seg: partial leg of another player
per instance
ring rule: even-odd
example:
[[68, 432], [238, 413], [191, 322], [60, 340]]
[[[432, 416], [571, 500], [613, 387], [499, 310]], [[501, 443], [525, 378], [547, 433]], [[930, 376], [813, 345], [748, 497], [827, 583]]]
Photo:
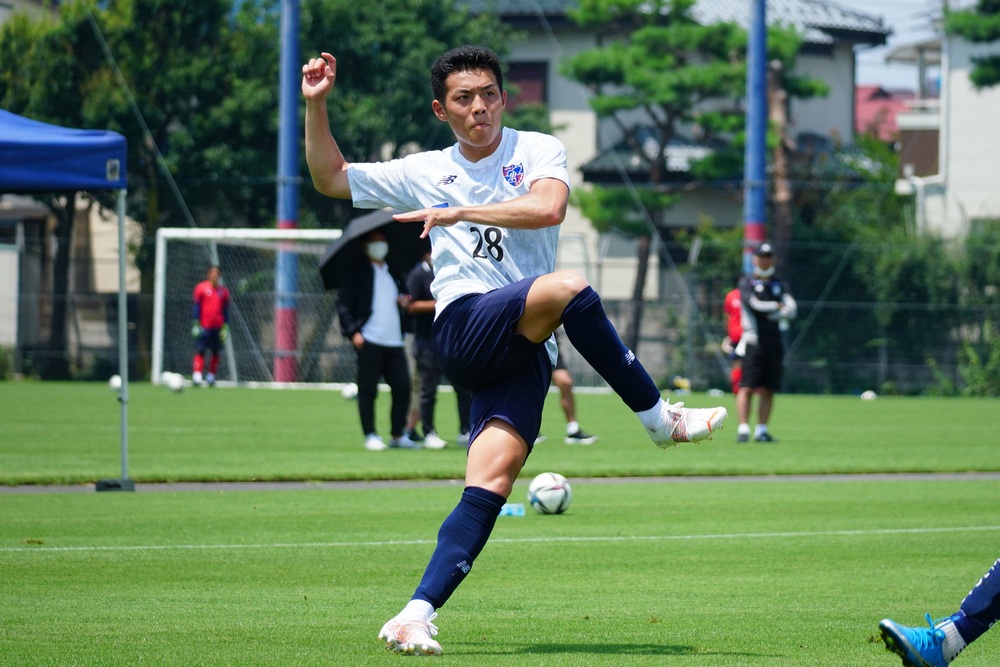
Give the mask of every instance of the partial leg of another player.
[[930, 614], [926, 615], [928, 627], [914, 627], [904, 626], [890, 619], [883, 619], [879, 624], [880, 633], [887, 649], [900, 657], [905, 667], [945, 667], [953, 661], [963, 649], [981, 636], [1000, 619], [1000, 560], [999, 558], [963, 600], [958, 611], [943, 619], [934, 622]]

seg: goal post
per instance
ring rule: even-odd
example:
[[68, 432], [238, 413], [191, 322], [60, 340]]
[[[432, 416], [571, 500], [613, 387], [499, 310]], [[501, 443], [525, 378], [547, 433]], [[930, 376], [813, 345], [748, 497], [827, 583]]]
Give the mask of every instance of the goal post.
[[[155, 251], [154, 308], [151, 381], [159, 385], [166, 370], [190, 376], [194, 346], [191, 334], [193, 288], [204, 279], [209, 265], [220, 265], [223, 283], [230, 290], [229, 331], [217, 377], [220, 382], [250, 385], [275, 384], [275, 315], [277, 299], [295, 304], [298, 328], [297, 348], [294, 352], [298, 370], [296, 384], [311, 385], [354, 381], [356, 361], [352, 346], [340, 335], [334, 296], [324, 289], [318, 266], [329, 244], [341, 236], [341, 230], [206, 228], [162, 228], [157, 232]], [[279, 252], [294, 257], [298, 275], [296, 294], [277, 294], [276, 272]]]

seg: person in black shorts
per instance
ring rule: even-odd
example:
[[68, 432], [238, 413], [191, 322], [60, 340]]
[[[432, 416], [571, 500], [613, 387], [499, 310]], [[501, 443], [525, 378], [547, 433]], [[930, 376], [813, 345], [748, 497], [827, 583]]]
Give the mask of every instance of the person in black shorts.
[[443, 653], [434, 619], [472, 569], [535, 443], [557, 353], [553, 332], [563, 325], [568, 341], [617, 393], [653, 443], [663, 448], [710, 439], [728, 416], [724, 407], [690, 408], [667, 401], [634, 353], [625, 346], [604, 310], [600, 297], [579, 272], [554, 269], [559, 232], [569, 204], [570, 185], [565, 146], [552, 135], [513, 129], [502, 122], [507, 99], [499, 57], [491, 49], [467, 44], [444, 53], [431, 67], [431, 111], [453, 134], [457, 142], [447, 149], [422, 151], [384, 162], [351, 162], [342, 152], [332, 134], [327, 99], [337, 79], [338, 61], [326, 51], [303, 65], [306, 158], [314, 186], [326, 196], [351, 200], [358, 208], [395, 208], [395, 221], [423, 226], [422, 236], [431, 240], [434, 272], [432, 291], [436, 301], [432, 338], [443, 372], [452, 382], [473, 392], [462, 498], [437, 530], [437, 543], [418, 586], [402, 610], [383, 625], [378, 635], [390, 651], [433, 656]]
[[[574, 444], [589, 445], [597, 442], [598, 437], [583, 430], [579, 425], [576, 414], [576, 404], [573, 391], [574, 385], [573, 379], [566, 365], [563, 350], [568, 343], [562, 336], [557, 334], [556, 338], [559, 349], [556, 362], [552, 372], [552, 382], [560, 391], [560, 401], [566, 420], [566, 434], [564, 438], [564, 444]], [[544, 440], [544, 436], [540, 436], [536, 441], [536, 443]]]
[[753, 274], [741, 277], [739, 285], [742, 306], [748, 317], [743, 317], [743, 332], [736, 351], [743, 359], [741, 381], [736, 403], [739, 422], [736, 442], [747, 442], [750, 438], [749, 418], [753, 393], [758, 395], [758, 421], [752, 438], [758, 442], [774, 442], [768, 428], [768, 421], [772, 410], [775, 393], [781, 388], [784, 350], [783, 333], [787, 329], [789, 321], [797, 316], [797, 305], [786, 282], [774, 275], [773, 247], [766, 242], [761, 244], [753, 257]]

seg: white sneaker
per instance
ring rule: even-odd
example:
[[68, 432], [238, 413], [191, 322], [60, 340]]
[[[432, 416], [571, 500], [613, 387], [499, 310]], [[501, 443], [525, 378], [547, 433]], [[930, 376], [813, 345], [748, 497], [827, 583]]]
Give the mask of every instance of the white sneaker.
[[387, 445], [380, 436], [374, 433], [370, 433], [366, 437], [364, 444], [364, 449], [371, 451], [381, 451], [387, 449]]
[[216, 376], [212, 373], [208, 373], [205, 378], [206, 382], [210, 387], [215, 385], [216, 381]]
[[448, 443], [433, 431], [425, 433], [423, 444], [427, 449], [444, 449]]
[[469, 444], [469, 432], [461, 432], [456, 438], [456, 444], [463, 448], [468, 448]]
[[396, 617], [388, 621], [382, 628], [378, 637], [386, 642], [386, 648], [394, 652], [420, 656], [425, 655], [442, 655], [441, 645], [432, 637], [438, 634], [438, 628], [431, 622], [436, 618], [437, 614], [433, 613], [427, 621], [416, 619], [400, 619]]
[[[389, 447], [393, 448], [416, 449], [421, 449], [421, 443], [415, 442], [407, 435], [405, 433], [397, 438], [390, 438]], [[426, 435], [425, 440], [426, 442]]]
[[722, 424], [727, 416], [727, 410], [721, 407], [700, 409], [692, 408], [684, 408], [682, 403], [669, 404], [665, 399], [655, 427], [648, 428], [649, 435], [656, 445], [662, 448], [666, 448], [682, 442], [693, 442], [711, 438], [717, 430], [722, 429]]
[[203, 379], [202, 373], [196, 371], [192, 373], [192, 385], [198, 386], [202, 383]]

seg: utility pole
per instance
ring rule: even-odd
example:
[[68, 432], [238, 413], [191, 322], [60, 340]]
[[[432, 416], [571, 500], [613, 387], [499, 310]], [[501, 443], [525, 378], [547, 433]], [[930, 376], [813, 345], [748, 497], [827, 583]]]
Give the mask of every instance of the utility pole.
[[[277, 197], [277, 228], [282, 229], [294, 229], [298, 227], [299, 190], [298, 139], [299, 133], [298, 110], [299, 91], [297, 85], [301, 78], [301, 64], [299, 56], [299, 0], [282, 0], [280, 76], [279, 91], [279, 131]], [[279, 249], [276, 262], [275, 293], [275, 323], [274, 378], [276, 382], [293, 382], [297, 380], [297, 316], [298, 270], [297, 255], [293, 252]]]
[[744, 226], [743, 269], [746, 274], [751, 273], [753, 253], [766, 238], [766, 171], [765, 142], [767, 122], [766, 50], [767, 46], [765, 0], [753, 0], [747, 59], [747, 98], [744, 180]]

